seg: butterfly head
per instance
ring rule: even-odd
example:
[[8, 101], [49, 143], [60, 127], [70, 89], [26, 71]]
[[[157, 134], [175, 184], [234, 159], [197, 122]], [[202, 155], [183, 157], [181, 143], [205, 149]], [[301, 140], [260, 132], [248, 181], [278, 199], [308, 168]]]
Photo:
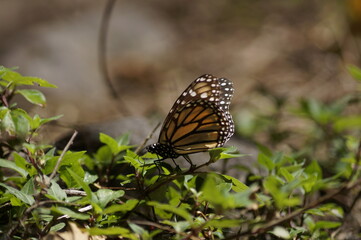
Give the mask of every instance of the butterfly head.
[[164, 144], [159, 143], [155, 143], [155, 144], [150, 145], [146, 147], [146, 150], [151, 153], [157, 154], [158, 155], [164, 159], [169, 158], [173, 158], [173, 159], [178, 157], [180, 155], [175, 152], [174, 151], [171, 146]]

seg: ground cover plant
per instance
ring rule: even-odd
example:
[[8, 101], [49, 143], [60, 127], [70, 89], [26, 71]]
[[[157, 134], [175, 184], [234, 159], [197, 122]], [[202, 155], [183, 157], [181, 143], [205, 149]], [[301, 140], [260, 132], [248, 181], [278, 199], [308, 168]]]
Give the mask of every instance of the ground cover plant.
[[[48, 239], [58, 236], [68, 240], [72, 236], [100, 239], [321, 239], [335, 239], [341, 236], [357, 238], [360, 233], [360, 227], [350, 230], [347, 219], [355, 222], [353, 212], [360, 202], [361, 181], [359, 166], [361, 155], [360, 135], [361, 119], [359, 90], [327, 104], [308, 98], [300, 100], [298, 105], [290, 107], [281, 97], [270, 96], [270, 101], [275, 105], [273, 113], [255, 115], [252, 122], [244, 123], [241, 116], [236, 123], [238, 134], [247, 135], [259, 148], [258, 156], [250, 156], [246, 153], [240, 153], [233, 147], [212, 149], [209, 153], [209, 160], [193, 168], [175, 167], [168, 161], [157, 162], [157, 156], [149, 153], [141, 154], [137, 146], [129, 145], [129, 135], [114, 137], [99, 132], [99, 140], [103, 145], [91, 153], [69, 150], [76, 137], [76, 130], [64, 149], [57, 149], [51, 145], [38, 142], [39, 130], [48, 123], [61, 117], [42, 118], [38, 115], [31, 116], [14, 101], [16, 95], [24, 97], [29, 103], [46, 106], [46, 99], [39, 89], [43, 87], [57, 87], [40, 78], [23, 76], [14, 69], [0, 67], [0, 125], [1, 129], [0, 144], [0, 232], [3, 239]], [[279, 128], [279, 114], [286, 111], [294, 117], [308, 123], [303, 131], [297, 133], [301, 140], [283, 153], [276, 148], [288, 142], [295, 133], [290, 129]], [[227, 169], [237, 169], [247, 180], [242, 181], [226, 173], [205, 171], [203, 167], [212, 164], [217, 161], [227, 162]], [[361, 82], [361, 69], [349, 65], [348, 70], [356, 81]], [[243, 163], [255, 157], [254, 168], [247, 167]], [[264, 135], [264, 145], [259, 144], [257, 136], [261, 131]]]

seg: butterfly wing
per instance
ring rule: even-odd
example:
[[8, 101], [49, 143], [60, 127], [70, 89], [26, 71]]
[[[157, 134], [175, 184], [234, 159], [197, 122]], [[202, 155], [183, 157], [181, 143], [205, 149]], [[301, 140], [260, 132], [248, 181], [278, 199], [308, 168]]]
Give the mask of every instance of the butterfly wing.
[[207, 74], [196, 79], [179, 97], [171, 109], [162, 127], [158, 142], [169, 146], [179, 155], [205, 151], [212, 148], [223, 146], [226, 141], [234, 134], [234, 126], [232, 118], [229, 112], [230, 101], [233, 95], [233, 86], [232, 82], [224, 78], [217, 78], [211, 75]]

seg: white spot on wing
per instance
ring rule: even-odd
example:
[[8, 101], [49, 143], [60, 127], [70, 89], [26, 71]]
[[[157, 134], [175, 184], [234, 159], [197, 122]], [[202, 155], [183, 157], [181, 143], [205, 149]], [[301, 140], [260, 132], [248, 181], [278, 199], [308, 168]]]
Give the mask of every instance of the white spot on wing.
[[207, 98], [208, 96], [209, 95], [205, 92], [201, 94], [200, 97], [203, 98]]

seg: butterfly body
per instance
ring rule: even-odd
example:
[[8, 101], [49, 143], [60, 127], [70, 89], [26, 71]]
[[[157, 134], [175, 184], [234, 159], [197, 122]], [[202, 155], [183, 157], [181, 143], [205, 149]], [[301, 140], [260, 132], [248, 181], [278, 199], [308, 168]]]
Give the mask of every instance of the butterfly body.
[[164, 159], [169, 158], [175, 159], [179, 156], [193, 153], [206, 151], [213, 148], [223, 146], [234, 133], [234, 124], [229, 109], [230, 101], [233, 95], [233, 84], [229, 79], [215, 77], [209, 74], [205, 74], [193, 81], [180, 96], [175, 102], [163, 124], [159, 137], [158, 142], [148, 147], [147, 150], [160, 156]]

